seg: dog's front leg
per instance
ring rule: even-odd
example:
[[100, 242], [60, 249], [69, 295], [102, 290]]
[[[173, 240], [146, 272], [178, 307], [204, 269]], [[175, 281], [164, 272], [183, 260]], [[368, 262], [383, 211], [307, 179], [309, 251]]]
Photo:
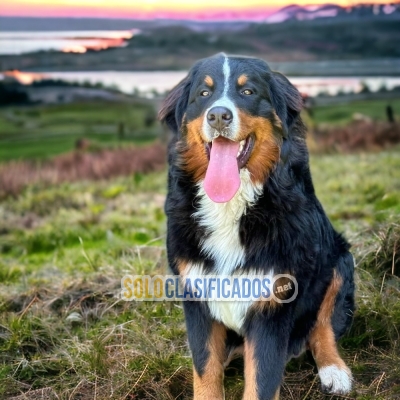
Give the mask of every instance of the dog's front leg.
[[287, 358], [288, 336], [288, 329], [284, 328], [283, 321], [268, 319], [262, 315], [258, 315], [253, 317], [247, 328], [244, 343], [245, 383], [245, 388], [243, 400], [278, 400], [280, 385], [282, 380]]
[[184, 302], [184, 306], [188, 338], [193, 360], [194, 390], [194, 400], [224, 400], [224, 390], [223, 386], [224, 372], [224, 362], [226, 358], [226, 328], [218, 322], [212, 320], [206, 304], [202, 302], [189, 302]]

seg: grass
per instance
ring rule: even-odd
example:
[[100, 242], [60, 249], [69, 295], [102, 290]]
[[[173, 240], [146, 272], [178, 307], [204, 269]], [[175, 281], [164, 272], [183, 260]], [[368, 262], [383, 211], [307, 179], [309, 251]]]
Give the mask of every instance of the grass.
[[[155, 124], [155, 112], [152, 105], [142, 101], [136, 100], [129, 103], [91, 102], [56, 105], [42, 105], [22, 107], [8, 107], [0, 108], [0, 162], [21, 159], [44, 159], [73, 150], [76, 146], [77, 140], [84, 138], [89, 140], [94, 148], [121, 146], [130, 143], [145, 143], [152, 140], [161, 133]], [[312, 120], [305, 114], [305, 118], [311, 126], [323, 124], [336, 125], [342, 126], [352, 120], [354, 114], [359, 113], [378, 121], [386, 120], [386, 107], [389, 101], [383, 100], [368, 100], [370, 101], [355, 102], [324, 107], [314, 107]], [[400, 100], [390, 100], [390, 102], [398, 119], [400, 114]]]
[[[166, 273], [164, 197], [166, 192], [166, 172], [144, 175], [138, 174], [108, 181], [64, 183], [46, 188], [30, 185], [17, 197], [3, 199], [0, 204], [0, 398], [8, 399], [37, 398], [80, 399], [189, 399], [191, 395], [191, 362], [187, 345], [181, 303], [125, 303], [118, 298], [121, 278], [125, 273]], [[318, 195], [334, 224], [351, 241], [357, 264], [357, 311], [351, 331], [341, 342], [341, 352], [354, 373], [356, 384], [354, 393], [344, 399], [377, 400], [398, 399], [400, 395], [400, 350], [399, 345], [400, 307], [399, 223], [400, 207], [400, 156], [397, 151], [371, 154], [345, 155], [313, 155], [312, 170]], [[307, 355], [288, 364], [281, 399], [334, 399], [320, 392], [312, 359]], [[231, 400], [240, 398], [243, 385], [241, 362], [237, 361], [226, 372], [226, 399]]]
[[95, 180], [110, 179], [117, 176], [145, 173], [159, 171], [165, 167], [166, 150], [163, 144], [155, 142], [151, 145], [143, 146], [121, 146], [111, 149], [79, 149], [72, 152], [56, 156], [49, 160], [43, 161], [34, 161], [30, 160], [14, 161], [0, 165], [0, 199], [10, 196], [16, 196], [26, 187], [30, 185], [43, 187], [47, 185], [53, 185], [82, 180]]
[[[89, 139], [92, 148], [114, 147], [134, 143], [148, 143], [161, 134], [155, 122], [155, 111], [153, 105], [142, 100], [135, 100], [130, 102], [104, 102], [98, 101], [56, 105], [43, 105], [20, 107], [6, 107], [0, 108], [0, 163], [5, 161], [29, 159], [42, 160], [75, 149], [78, 139]], [[375, 120], [382, 121], [386, 120], [386, 107], [389, 101], [383, 100], [370, 100], [336, 105], [314, 107], [312, 121], [308, 115], [303, 115], [310, 126], [323, 125], [338, 125], [343, 126], [353, 119], [354, 114], [362, 114]], [[400, 110], [400, 99], [390, 100], [395, 115], [399, 120]]]
[[42, 105], [22, 107], [10, 107], [0, 108], [0, 162], [15, 159], [41, 159], [69, 151], [75, 148], [76, 141], [83, 138], [88, 139], [95, 145], [108, 147], [130, 142], [147, 142], [153, 140], [159, 131], [155, 123], [155, 113], [153, 106], [143, 101], [136, 100], [129, 102], [104, 102], [98, 101], [56, 105]]
[[361, 114], [374, 120], [381, 121], [387, 121], [386, 111], [386, 107], [389, 103], [391, 105], [398, 120], [400, 119], [400, 99], [393, 99], [389, 100], [375, 100], [357, 101], [334, 105], [313, 107], [313, 123], [320, 124], [339, 125], [343, 126], [350, 122], [355, 114]]

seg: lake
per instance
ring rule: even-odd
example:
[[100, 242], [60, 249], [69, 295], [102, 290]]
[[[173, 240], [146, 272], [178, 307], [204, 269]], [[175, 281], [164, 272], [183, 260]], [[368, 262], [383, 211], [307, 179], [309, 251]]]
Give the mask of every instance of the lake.
[[121, 31], [68, 31], [46, 32], [0, 32], [0, 54], [5, 55], [16, 55], [26, 53], [41, 51], [59, 51], [77, 53], [83, 53], [89, 50], [103, 50], [112, 47], [122, 47], [127, 45], [127, 40], [140, 31], [136, 29]]
[[[67, 31], [29, 32], [0, 32], [0, 54], [16, 55], [30, 52], [51, 50], [78, 53], [83, 53], [89, 50], [102, 50], [113, 47], [122, 47], [127, 45], [129, 39], [141, 31], [137, 29], [130, 30]], [[37, 73], [23, 72], [17, 71], [4, 73], [0, 72], [0, 79], [6, 75], [14, 78], [23, 83], [28, 84], [35, 80], [46, 79], [60, 79], [65, 81], [82, 83], [89, 82], [93, 84], [100, 83], [105, 86], [117, 88], [123, 92], [130, 94], [137, 91], [150, 98], [154, 92], [163, 93], [169, 90], [186, 76], [187, 71], [154, 71], [150, 72], [108, 71], [49, 72]], [[302, 93], [312, 96], [322, 93], [334, 95], [340, 92], [358, 92], [362, 90], [364, 83], [370, 90], [375, 91], [384, 86], [389, 89], [400, 85], [400, 77], [389, 76], [381, 77], [364, 76], [360, 77], [322, 77], [303, 76], [299, 77], [288, 77], [292, 82]], [[298, 75], [308, 75], [305, 69]], [[313, 73], [311, 68], [309, 74]]]
[[[19, 73], [18, 80], [24, 83], [29, 83], [33, 80], [39, 79], [59, 79], [71, 82], [78, 82], [80, 83], [89, 82], [93, 84], [100, 83], [105, 86], [117, 88], [123, 92], [130, 94], [137, 90], [141, 93], [150, 97], [153, 91], [160, 93], [170, 90], [174, 86], [187, 75], [187, 71], [153, 71], [149, 72], [109, 71], [79, 71], [77, 72], [54, 72], [32, 73]], [[400, 77], [289, 77], [292, 83], [303, 93], [312, 96], [322, 92], [334, 95], [340, 91], [345, 92], [359, 92], [365, 83], [371, 91], [376, 91], [384, 86], [389, 90], [396, 86], [400, 86]]]

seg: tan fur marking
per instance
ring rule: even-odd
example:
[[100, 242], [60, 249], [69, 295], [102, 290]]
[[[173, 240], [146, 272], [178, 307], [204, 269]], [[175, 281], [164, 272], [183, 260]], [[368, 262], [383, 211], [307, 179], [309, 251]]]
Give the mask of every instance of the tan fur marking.
[[247, 167], [251, 174], [253, 182], [258, 183], [263, 183], [279, 160], [280, 156], [280, 150], [281, 138], [275, 134], [276, 129], [268, 119], [261, 117], [254, 117], [242, 111], [239, 111], [240, 125], [240, 132], [245, 135], [242, 139], [246, 138], [251, 133], [255, 134], [256, 139], [252, 153], [248, 162]]
[[257, 368], [256, 361], [254, 353], [255, 353], [254, 344], [245, 339], [244, 344], [244, 365], [245, 387], [243, 396], [243, 400], [258, 400], [256, 376], [257, 378]]
[[244, 347], [245, 346], [241, 345], [231, 350], [231, 351], [228, 355], [224, 363], [224, 367], [228, 367], [232, 360], [233, 360], [240, 357], [243, 357], [244, 351]]
[[327, 290], [323, 301], [319, 310], [318, 315], [317, 321], [321, 324], [325, 325], [330, 324], [333, 311], [335, 305], [336, 297], [342, 285], [342, 278], [338, 276], [336, 270], [334, 270], [333, 277], [331, 282]]
[[273, 398], [273, 400], [279, 400], [280, 396], [280, 389], [279, 387], [275, 394]]
[[318, 368], [319, 369], [323, 367], [334, 365], [342, 369], [347, 369], [346, 365], [339, 355], [337, 348], [333, 330], [331, 326], [316, 326], [313, 331], [310, 337], [310, 347]]
[[[246, 167], [250, 171], [253, 183], [263, 183], [267, 178], [274, 167], [279, 160], [280, 156], [280, 147], [282, 139], [280, 135], [281, 127], [277, 121], [272, 122], [265, 118], [252, 116], [240, 110], [239, 112], [240, 128], [240, 136], [238, 140], [246, 139], [249, 134], [254, 134], [256, 138], [255, 144], [251, 155]], [[178, 145], [182, 156], [182, 166], [189, 174], [193, 176], [194, 183], [204, 179], [209, 161], [205, 149], [205, 143], [202, 137], [202, 129], [204, 116], [203, 115], [186, 124], [183, 121], [183, 134], [186, 138], [185, 142], [181, 141]]]
[[214, 82], [212, 78], [210, 77], [212, 76], [206, 75], [205, 80], [204, 78], [204, 82], [207, 83], [205, 84], [211, 87], [214, 85]]
[[192, 175], [195, 182], [197, 182], [205, 177], [208, 164], [208, 159], [205, 148], [205, 144], [202, 138], [202, 132], [203, 116], [201, 116], [196, 119], [186, 124], [186, 130], [184, 133], [186, 136], [186, 144], [181, 143], [182, 147], [183, 162], [183, 167], [188, 173]]
[[238, 80], [238, 84], [241, 86], [245, 85], [248, 79], [246, 75], [244, 74], [243, 74], [239, 76]]
[[316, 325], [311, 333], [309, 340], [309, 345], [318, 368], [319, 369], [326, 366], [335, 365], [343, 369], [347, 369], [346, 365], [339, 355], [331, 323], [331, 319], [335, 303], [336, 297], [342, 284], [342, 279], [337, 274], [335, 269], [333, 278], [328, 288], [318, 313]]
[[194, 374], [194, 400], [224, 400], [224, 394], [223, 382], [224, 374], [224, 361], [226, 354], [225, 342], [226, 338], [226, 328], [221, 324], [214, 321], [207, 347], [209, 352], [209, 357], [203, 373], [200, 377], [195, 368], [193, 368]]
[[[268, 311], [272, 313], [276, 308], [281, 307], [283, 303], [275, 300], [284, 300], [289, 298], [293, 296], [294, 290], [293, 281], [285, 277], [281, 277], [276, 280], [272, 288], [273, 292], [273, 296], [271, 292], [270, 298], [262, 298], [259, 300], [254, 302], [251, 307], [254, 311], [259, 312], [263, 312], [268, 309]], [[284, 289], [285, 285], [290, 285], [291, 289]], [[285, 274], [290, 275], [290, 272], [285, 272]]]
[[279, 305], [280, 307], [281, 303], [277, 303], [274, 299], [268, 301], [264, 299], [256, 301], [251, 305], [250, 310], [257, 313], [262, 313], [266, 311], [267, 309], [271, 314]]
[[185, 273], [185, 271], [187, 267], [187, 262], [183, 260], [179, 259], [176, 259], [176, 265], [179, 273], [182, 277]]

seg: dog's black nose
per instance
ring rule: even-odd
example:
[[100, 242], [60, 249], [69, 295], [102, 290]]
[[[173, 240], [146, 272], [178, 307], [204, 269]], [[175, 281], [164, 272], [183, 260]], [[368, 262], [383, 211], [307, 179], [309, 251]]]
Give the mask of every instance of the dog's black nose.
[[222, 106], [218, 106], [211, 109], [210, 109], [207, 115], [208, 124], [213, 128], [220, 132], [222, 132], [224, 128], [228, 127], [228, 125], [232, 122], [233, 116], [232, 112], [227, 108]]

